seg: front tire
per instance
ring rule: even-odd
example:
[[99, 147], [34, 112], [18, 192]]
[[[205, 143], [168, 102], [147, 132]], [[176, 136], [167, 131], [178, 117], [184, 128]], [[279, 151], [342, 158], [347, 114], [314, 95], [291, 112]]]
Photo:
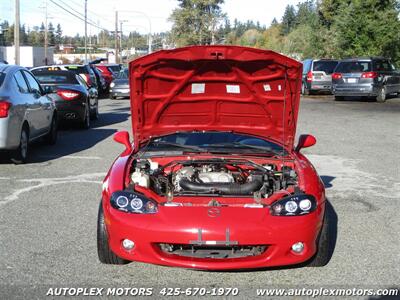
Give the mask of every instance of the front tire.
[[20, 143], [17, 149], [12, 152], [11, 161], [15, 164], [22, 164], [26, 163], [28, 155], [29, 136], [29, 132], [27, 128], [27, 126], [23, 126], [21, 133], [20, 139]]
[[317, 245], [317, 252], [308, 265], [310, 267], [321, 267], [327, 265], [330, 259], [330, 224], [327, 211], [325, 208], [325, 213], [323, 221], [323, 224], [319, 235]]
[[106, 264], [122, 265], [130, 262], [119, 257], [113, 253], [109, 246], [108, 239], [108, 235], [104, 220], [104, 216], [102, 204], [101, 200], [98, 213], [97, 236], [97, 243], [98, 257], [101, 263]]

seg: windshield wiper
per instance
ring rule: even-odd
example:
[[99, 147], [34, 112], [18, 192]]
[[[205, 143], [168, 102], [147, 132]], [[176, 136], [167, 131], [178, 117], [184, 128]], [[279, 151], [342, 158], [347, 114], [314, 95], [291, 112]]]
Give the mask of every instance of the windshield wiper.
[[[174, 147], [179, 148], [186, 150], [194, 151], [199, 152], [207, 152], [207, 150], [203, 148], [197, 146], [189, 145], [184, 145], [176, 143], [169, 142], [163, 141], [154, 141], [153, 140], [152, 145], [162, 145]], [[150, 146], [151, 148], [151, 145]]]
[[209, 147], [220, 147], [227, 148], [231, 147], [236, 149], [240, 148], [245, 149], [259, 150], [264, 152], [262, 153], [271, 153], [277, 155], [281, 155], [285, 152], [281, 151], [274, 150], [270, 147], [266, 147], [253, 145], [244, 144], [237, 142], [233, 142], [231, 143], [222, 143], [210, 144], [206, 146]]

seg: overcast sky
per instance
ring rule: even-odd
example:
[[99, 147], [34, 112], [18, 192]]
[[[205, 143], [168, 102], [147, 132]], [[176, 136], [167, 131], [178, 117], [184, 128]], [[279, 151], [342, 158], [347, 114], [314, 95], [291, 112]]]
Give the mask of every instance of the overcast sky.
[[[152, 32], [160, 32], [169, 30], [172, 24], [168, 22], [168, 18], [173, 9], [177, 7], [177, 0], [88, 0], [88, 18], [101, 27], [110, 30], [114, 30], [115, 9], [120, 11], [120, 20], [127, 20], [123, 25], [124, 32], [136, 30], [142, 33], [147, 33], [149, 29], [149, 22], [143, 13], [149, 17], [151, 22]], [[25, 24], [31, 27], [40, 25], [45, 19], [45, 5], [46, 1], [48, 5], [48, 12], [49, 20], [54, 24], [60, 23], [64, 34], [71, 35], [78, 33], [82, 35], [84, 32], [84, 27], [83, 22], [55, 5], [52, 1], [69, 10], [75, 14], [84, 12], [84, 0], [25, 0], [20, 0], [21, 12], [21, 24]], [[232, 21], [236, 18], [241, 21], [252, 20], [269, 26], [274, 17], [280, 20], [287, 4], [296, 4], [301, 0], [225, 0], [223, 10]], [[10, 23], [14, 23], [14, 4], [15, 0], [0, 0], [0, 22], [7, 19]], [[95, 27], [89, 26], [88, 32], [94, 34], [99, 31]]]

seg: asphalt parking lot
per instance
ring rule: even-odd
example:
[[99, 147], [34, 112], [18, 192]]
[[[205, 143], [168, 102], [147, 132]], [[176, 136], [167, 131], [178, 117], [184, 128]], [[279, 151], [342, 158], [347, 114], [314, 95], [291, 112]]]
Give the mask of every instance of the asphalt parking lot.
[[301, 268], [297, 267], [239, 272], [207, 272], [165, 267], [139, 263], [133, 263], [123, 266], [100, 265], [97, 257], [96, 242], [96, 229], [97, 213], [101, 190], [101, 181], [114, 159], [122, 150], [122, 146], [113, 142], [112, 135], [119, 130], [131, 130], [129, 100], [100, 100], [100, 118], [89, 131], [70, 128], [61, 131], [56, 146], [33, 145], [29, 164], [16, 166], [3, 160], [0, 165], [0, 299], [11, 299], [11, 295], [44, 297], [48, 287], [154, 287], [158, 289], [165, 287], [236, 287], [248, 291], [249, 296], [255, 295], [255, 288], [286, 287], [366, 287], [371, 288], [398, 287], [400, 280], [400, 234], [399, 202], [400, 193], [400, 98], [391, 98], [384, 104], [356, 100], [335, 102], [331, 96], [318, 95], [302, 99], [299, 117], [298, 133], [310, 133], [317, 137], [317, 145], [304, 151], [315, 166], [326, 185], [328, 198], [333, 208], [332, 212], [336, 225], [336, 242], [330, 263], [324, 268]]

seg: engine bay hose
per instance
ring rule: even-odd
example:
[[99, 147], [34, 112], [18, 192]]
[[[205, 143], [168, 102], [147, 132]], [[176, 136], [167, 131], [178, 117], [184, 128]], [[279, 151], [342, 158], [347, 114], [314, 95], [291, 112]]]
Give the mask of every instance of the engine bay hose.
[[180, 187], [184, 190], [189, 191], [207, 193], [212, 193], [219, 192], [223, 194], [242, 195], [248, 195], [253, 193], [261, 188], [263, 183], [260, 179], [255, 179], [249, 182], [241, 184], [237, 183], [233, 183], [209, 182], [205, 183], [193, 182], [186, 178], [182, 178], [179, 183]]

